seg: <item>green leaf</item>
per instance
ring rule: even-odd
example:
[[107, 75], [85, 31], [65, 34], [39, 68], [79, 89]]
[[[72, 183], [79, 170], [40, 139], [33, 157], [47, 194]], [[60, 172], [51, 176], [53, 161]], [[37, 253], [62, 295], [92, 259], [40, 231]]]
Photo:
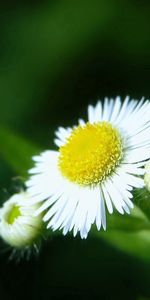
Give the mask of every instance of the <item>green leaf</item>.
[[109, 231], [104, 234], [100, 234], [103, 239], [122, 251], [123, 251], [138, 258], [139, 258], [150, 261], [150, 230], [140, 230], [135, 232], [131, 229], [130, 231], [126, 231], [118, 230]]
[[0, 152], [1, 157], [5, 160], [18, 175], [25, 176], [27, 175], [27, 171], [32, 165], [32, 161], [31, 157], [37, 153], [39, 153], [38, 147], [33, 144], [26, 141], [25, 139], [14, 133], [8, 129], [1, 127], [0, 128], [0, 139], [1, 143]]
[[[131, 215], [125, 215], [123, 216], [116, 213], [107, 216], [107, 228], [106, 232], [102, 231], [98, 232], [99, 231], [94, 230], [94, 235], [99, 238], [101, 238], [112, 245], [120, 250], [138, 258], [150, 261], [150, 221], [145, 213], [139, 207], [135, 206], [133, 210], [131, 211]], [[150, 199], [150, 194], [149, 197]], [[141, 201], [142, 203], [142, 198]]]

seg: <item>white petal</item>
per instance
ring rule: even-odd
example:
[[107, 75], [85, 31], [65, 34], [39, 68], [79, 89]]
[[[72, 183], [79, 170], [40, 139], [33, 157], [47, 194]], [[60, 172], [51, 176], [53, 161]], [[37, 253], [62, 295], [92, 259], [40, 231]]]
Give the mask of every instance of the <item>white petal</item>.
[[94, 111], [95, 113], [94, 108], [92, 105], [89, 105], [88, 108], [88, 119], [90, 123], [94, 123], [95, 121], [95, 116]]
[[121, 100], [119, 96], [117, 97], [116, 98], [114, 102], [114, 105], [112, 113], [110, 120], [111, 123], [115, 122], [116, 117], [117, 118], [120, 111], [121, 105]]
[[95, 109], [95, 122], [100, 122], [102, 119], [102, 103], [99, 101], [98, 101], [96, 106]]

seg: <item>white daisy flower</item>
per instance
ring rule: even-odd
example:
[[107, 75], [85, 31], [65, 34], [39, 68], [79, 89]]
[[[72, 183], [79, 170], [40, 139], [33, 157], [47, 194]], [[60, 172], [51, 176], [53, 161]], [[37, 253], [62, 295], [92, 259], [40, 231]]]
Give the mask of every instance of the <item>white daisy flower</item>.
[[63, 229], [64, 234], [73, 229], [74, 237], [79, 231], [82, 238], [86, 238], [92, 224], [96, 223], [97, 229], [100, 230], [101, 226], [106, 230], [106, 223], [105, 206], [111, 214], [115, 208], [120, 214], [129, 213], [133, 205], [131, 200], [132, 196], [131, 192], [133, 188], [142, 188], [144, 185], [144, 181], [141, 177], [144, 173], [144, 167], [145, 162], [150, 156], [150, 102], [143, 99], [139, 100], [131, 100], [127, 96], [122, 104], [120, 97], [116, 97], [116, 99], [111, 99], [105, 98], [103, 105], [99, 100], [95, 107], [88, 105], [88, 118], [87, 122], [81, 119], [78, 125], [71, 128], [66, 128], [59, 127], [56, 133], [55, 143], [59, 147], [58, 151], [46, 151], [33, 158], [35, 162], [35, 167], [28, 172], [32, 175], [27, 183], [28, 189], [33, 198], [32, 203], [41, 202], [41, 206], [37, 211], [37, 215], [44, 211], [44, 221], [48, 221], [48, 227], [54, 230]]
[[[7, 201], [5, 202], [3, 206], [0, 210], [0, 237], [8, 244], [13, 247], [20, 248], [33, 244], [39, 236], [42, 230], [42, 225], [43, 223], [41, 215], [37, 216], [33, 216], [35, 212], [39, 206], [38, 204], [30, 205], [28, 200], [30, 199], [27, 192], [20, 192], [22, 193], [15, 194]], [[28, 201], [28, 206], [27, 204]]]
[[146, 188], [150, 191], [150, 161], [148, 161], [145, 166], [145, 174], [144, 179]]

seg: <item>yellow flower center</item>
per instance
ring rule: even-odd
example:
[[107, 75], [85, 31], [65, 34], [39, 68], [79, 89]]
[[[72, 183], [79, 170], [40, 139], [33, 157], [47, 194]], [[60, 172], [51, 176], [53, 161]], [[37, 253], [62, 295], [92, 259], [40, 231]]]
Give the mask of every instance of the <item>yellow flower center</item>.
[[12, 225], [16, 219], [20, 216], [21, 216], [21, 214], [19, 206], [15, 205], [13, 205], [7, 216], [7, 222]]
[[88, 123], [83, 126], [79, 126], [74, 129], [67, 140], [66, 144], [60, 147], [59, 152], [58, 166], [63, 176], [70, 180], [72, 182], [85, 186], [90, 185], [94, 185], [99, 183], [107, 177], [115, 168], [119, 163], [122, 157], [122, 141], [121, 137], [119, 133], [110, 123], [106, 122], [100, 122], [92, 124]]

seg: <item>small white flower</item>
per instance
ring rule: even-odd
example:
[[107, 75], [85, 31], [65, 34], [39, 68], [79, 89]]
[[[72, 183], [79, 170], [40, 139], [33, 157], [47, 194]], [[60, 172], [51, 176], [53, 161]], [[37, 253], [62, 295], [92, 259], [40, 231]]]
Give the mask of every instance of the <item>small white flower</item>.
[[133, 188], [142, 188], [144, 185], [144, 181], [141, 177], [144, 173], [144, 168], [145, 160], [150, 159], [150, 104], [149, 100], [131, 100], [127, 96], [122, 104], [120, 97], [116, 97], [116, 99], [111, 99], [105, 98], [103, 105], [99, 100], [95, 107], [88, 105], [88, 122], [80, 119], [78, 125], [72, 128], [65, 128], [59, 127], [56, 133], [55, 143], [59, 147], [58, 151], [46, 151], [33, 158], [36, 163], [34, 168], [29, 171], [31, 176], [27, 183], [28, 189], [33, 198], [32, 203], [43, 202], [36, 213], [46, 212], [43, 221], [48, 221], [48, 226], [54, 230], [63, 229], [64, 234], [73, 229], [74, 237], [79, 231], [82, 238], [86, 238], [92, 224], [95, 223], [99, 231], [101, 227], [106, 228], [105, 205], [111, 214], [115, 207], [120, 214], [130, 213], [130, 209], [134, 207], [131, 200], [132, 196], [131, 192]]
[[144, 179], [146, 187], [150, 192], [150, 162], [149, 160], [145, 166], [145, 174]]
[[[31, 245], [35, 242], [37, 238], [40, 234], [42, 230], [42, 224], [43, 224], [41, 215], [34, 217], [35, 210], [40, 206], [38, 204], [30, 205], [28, 200], [30, 200], [29, 196], [27, 192], [20, 192], [22, 193], [15, 194], [7, 201], [5, 202], [3, 206], [0, 210], [0, 235], [3, 240], [8, 244], [13, 247], [19, 248]], [[27, 204], [28, 201], [28, 206]]]

